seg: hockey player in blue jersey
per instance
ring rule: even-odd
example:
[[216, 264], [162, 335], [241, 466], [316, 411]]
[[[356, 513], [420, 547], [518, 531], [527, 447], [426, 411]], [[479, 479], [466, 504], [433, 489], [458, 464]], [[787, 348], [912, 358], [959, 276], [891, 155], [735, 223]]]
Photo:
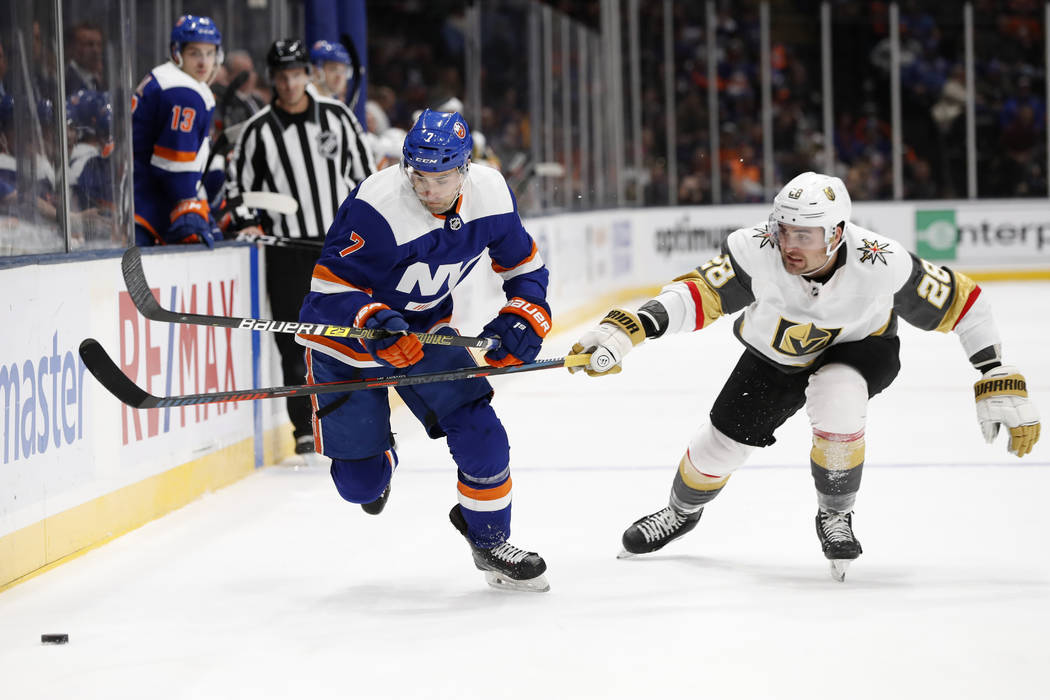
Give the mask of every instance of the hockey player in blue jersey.
[[[507, 301], [481, 333], [501, 340], [501, 346], [484, 356], [489, 365], [502, 366], [533, 361], [551, 324], [546, 297], [549, 274], [530, 235], [523, 228], [512, 193], [499, 171], [470, 163], [472, 142], [466, 122], [459, 114], [425, 111], [405, 139], [401, 167], [383, 169], [364, 180], [342, 204], [328, 235], [300, 316], [304, 321], [389, 330], [392, 336], [372, 342], [303, 334], [296, 339], [307, 348], [307, 378], [310, 383], [420, 373], [473, 366], [472, 356], [463, 348], [422, 344], [411, 332], [457, 333], [451, 326], [453, 288], [488, 252], [494, 269], [502, 278]], [[460, 381], [397, 387], [398, 393], [432, 438], [444, 437], [458, 469], [458, 502], [449, 514], [454, 525], [469, 541], [475, 564], [495, 587], [547, 591], [543, 557], [510, 545], [511, 485], [508, 436], [491, 406], [492, 389], [484, 378]], [[313, 396], [316, 450], [332, 459], [331, 473], [340, 496], [377, 515], [384, 507], [398, 460], [389, 423], [390, 411], [386, 389]]]
[[323, 96], [346, 102], [351, 65], [351, 60], [348, 52], [342, 45], [318, 39], [312, 46], [309, 53], [311, 63], [315, 66], [314, 76], [314, 84], [319, 93]]
[[67, 119], [72, 147], [69, 159], [71, 190], [74, 196], [74, 211], [93, 209], [109, 209], [113, 203], [112, 184], [109, 156], [113, 149], [111, 130], [112, 106], [106, 93], [82, 88], [67, 99]]
[[204, 243], [210, 248], [221, 235], [210, 216], [209, 207], [199, 185], [210, 149], [209, 134], [215, 103], [214, 97], [208, 85], [222, 63], [221, 35], [211, 18], [184, 14], [171, 31], [170, 61], [155, 67], [137, 88], [132, 100], [136, 242], [139, 246], [174, 243]]

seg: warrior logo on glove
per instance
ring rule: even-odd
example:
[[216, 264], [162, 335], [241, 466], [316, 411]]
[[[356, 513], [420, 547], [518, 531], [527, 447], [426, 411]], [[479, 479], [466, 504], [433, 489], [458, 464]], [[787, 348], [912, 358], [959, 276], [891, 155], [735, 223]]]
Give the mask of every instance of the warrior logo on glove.
[[1006, 425], [1010, 435], [1008, 451], [1020, 457], [1030, 453], [1040, 436], [1041, 427], [1036, 409], [1029, 399], [1024, 377], [1013, 367], [1003, 365], [988, 371], [974, 386], [977, 414], [985, 441], [992, 444], [998, 434], [1001, 425]]

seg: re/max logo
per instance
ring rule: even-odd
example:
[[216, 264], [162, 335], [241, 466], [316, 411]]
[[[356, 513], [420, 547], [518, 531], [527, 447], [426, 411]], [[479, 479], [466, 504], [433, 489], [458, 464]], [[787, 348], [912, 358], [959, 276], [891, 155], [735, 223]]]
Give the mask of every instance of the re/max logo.
[[[157, 324], [141, 317], [128, 294], [122, 291], [118, 296], [120, 351], [118, 365], [127, 376], [151, 393], [173, 394], [210, 393], [237, 389], [233, 330], [182, 324]], [[238, 408], [236, 404], [217, 404], [213, 406], [208, 402], [161, 403], [157, 408], [138, 411], [125, 405], [121, 405], [121, 436], [123, 445], [139, 442], [172, 430], [208, 421], [210, 411], [219, 416]], [[165, 289], [166, 304], [182, 313], [196, 313], [201, 305], [209, 315], [233, 316], [235, 296], [235, 278]], [[153, 293], [159, 297], [160, 289], [154, 288]]]

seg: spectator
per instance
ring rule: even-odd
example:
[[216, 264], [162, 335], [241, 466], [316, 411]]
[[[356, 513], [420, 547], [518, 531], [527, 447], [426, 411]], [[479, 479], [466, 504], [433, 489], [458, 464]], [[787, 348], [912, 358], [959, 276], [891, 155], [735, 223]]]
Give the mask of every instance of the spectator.
[[71, 28], [66, 40], [66, 49], [71, 57], [66, 68], [66, 93], [70, 95], [82, 89], [97, 91], [104, 90], [102, 53], [103, 49], [103, 33], [101, 28], [90, 22], [81, 22]]
[[[0, 98], [0, 204], [13, 207], [19, 202], [29, 202], [26, 209], [33, 212], [30, 217], [37, 215], [53, 221], [57, 220], [57, 211], [55, 205], [55, 190], [56, 176], [54, 168], [39, 138], [35, 135], [23, 143], [16, 159], [15, 124], [15, 102], [11, 94]], [[51, 100], [39, 100], [36, 115], [39, 120], [39, 128], [45, 132], [49, 131], [55, 114]], [[19, 186], [26, 186], [26, 180], [31, 191], [19, 193]], [[29, 169], [28, 177], [24, 169]]]
[[263, 106], [255, 95], [258, 84], [258, 75], [254, 67], [253, 60], [248, 52], [244, 50], [235, 50], [230, 52], [225, 63], [228, 79], [232, 83], [243, 73], [247, 74], [245, 81], [234, 93], [227, 98], [224, 94], [219, 96], [218, 106], [222, 107], [216, 115], [217, 128], [222, 128], [245, 122]]
[[67, 122], [69, 127], [71, 151], [69, 161], [71, 190], [74, 196], [73, 202], [75, 211], [111, 207], [113, 201], [112, 184], [108, 158], [113, 148], [111, 131], [112, 107], [108, 94], [89, 90], [80, 90], [67, 99]]

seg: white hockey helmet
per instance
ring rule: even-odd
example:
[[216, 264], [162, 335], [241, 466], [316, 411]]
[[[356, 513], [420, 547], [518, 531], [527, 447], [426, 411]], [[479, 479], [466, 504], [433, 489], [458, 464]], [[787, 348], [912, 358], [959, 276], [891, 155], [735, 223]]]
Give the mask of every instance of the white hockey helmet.
[[852, 206], [850, 197], [842, 180], [836, 177], [808, 171], [797, 176], [788, 182], [775, 197], [769, 223], [769, 229], [775, 240], [778, 229], [777, 222], [799, 226], [820, 226], [824, 231], [824, 241], [829, 255], [839, 246], [831, 247], [838, 224], [846, 225], [850, 219]]

